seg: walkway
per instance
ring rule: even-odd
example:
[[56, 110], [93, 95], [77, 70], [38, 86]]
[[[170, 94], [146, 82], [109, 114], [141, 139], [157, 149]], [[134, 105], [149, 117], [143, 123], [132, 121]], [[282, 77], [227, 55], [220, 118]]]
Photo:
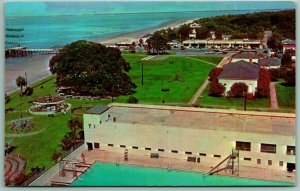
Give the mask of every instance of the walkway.
[[45, 128], [43, 129], [42, 129], [38, 131], [27, 133], [20, 133], [16, 134], [18, 133], [14, 134], [5, 134], [5, 137], [8, 138], [21, 137], [25, 137], [35, 135], [40, 133], [44, 131], [46, 128]]
[[279, 109], [278, 104], [276, 92], [275, 84], [276, 83], [272, 82], [270, 84], [270, 103], [271, 101], [270, 107], [273, 109]]
[[206, 80], [202, 85], [197, 91], [189, 102], [190, 105], [196, 104], [198, 100], [198, 99], [202, 94], [204, 90], [205, 90], [209, 83], [208, 79], [206, 79]]
[[[190, 105], [196, 104], [199, 98], [202, 94], [206, 88], [209, 84], [209, 82], [207, 78], [206, 80], [200, 87], [189, 102]], [[228, 57], [224, 57], [218, 65], [216, 65], [212, 63], [198, 59], [193, 58], [189, 57], [187, 57], [187, 58], [195, 60], [201, 61], [208, 64], [213, 65], [217, 67], [221, 67], [226, 64], [227, 64], [232, 60]]]
[[185, 57], [189, 59], [198, 61], [203, 62], [210, 65], [217, 66], [216, 64], [206, 61], [199, 59], [191, 57]]

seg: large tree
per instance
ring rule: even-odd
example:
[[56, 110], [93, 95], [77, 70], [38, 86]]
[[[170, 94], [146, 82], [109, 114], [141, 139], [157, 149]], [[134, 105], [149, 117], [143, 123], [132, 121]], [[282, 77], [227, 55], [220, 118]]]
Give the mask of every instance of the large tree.
[[159, 54], [163, 51], [171, 49], [169, 48], [171, 47], [167, 44], [168, 40], [163, 33], [159, 32], [155, 32], [148, 40], [147, 38], [147, 42], [157, 54]]
[[23, 86], [26, 86], [27, 84], [27, 83], [24, 77], [23, 76], [19, 76], [16, 80], [16, 84], [19, 88], [20, 86], [20, 91], [21, 91], [20, 95], [23, 96]]
[[100, 44], [81, 40], [82, 41], [77, 41], [65, 46], [56, 56], [52, 57], [49, 64], [51, 73], [56, 75], [56, 82], [58, 87], [63, 86], [72, 87], [75, 91], [81, 95], [113, 96], [126, 95], [133, 93], [133, 90], [136, 86], [131, 80], [127, 73], [130, 69], [130, 65], [123, 58], [120, 51], [115, 48], [106, 47]]

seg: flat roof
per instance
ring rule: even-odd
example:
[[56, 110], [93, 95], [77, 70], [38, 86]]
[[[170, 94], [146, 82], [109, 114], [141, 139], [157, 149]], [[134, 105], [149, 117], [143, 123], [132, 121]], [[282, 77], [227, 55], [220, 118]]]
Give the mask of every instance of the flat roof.
[[101, 114], [110, 108], [107, 106], [98, 105], [96, 106], [95, 106], [91, 108], [84, 113], [88, 114]]
[[147, 125], [155, 125], [177, 127], [184, 128], [201, 129], [214, 130], [233, 131], [249, 133], [270, 134], [274, 135], [295, 136], [296, 132], [295, 113], [289, 113], [263, 112], [216, 109], [197, 108], [187, 107], [152, 105], [128, 104], [112, 104], [107, 112], [111, 117], [107, 122], [114, 123], [112, 119], [116, 117], [116, 123], [136, 124]]

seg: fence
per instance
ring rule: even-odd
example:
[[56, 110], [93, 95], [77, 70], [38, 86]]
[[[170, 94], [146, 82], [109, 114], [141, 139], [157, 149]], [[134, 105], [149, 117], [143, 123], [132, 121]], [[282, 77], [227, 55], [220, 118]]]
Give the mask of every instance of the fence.
[[[59, 162], [50, 169], [45, 172], [45, 170], [38, 175], [40, 176], [36, 176], [36, 179], [35, 179], [28, 184], [28, 186], [45, 186], [49, 181], [55, 174], [59, 172]], [[79, 142], [78, 144], [71, 149], [63, 153], [62, 152], [61, 159], [66, 159], [67, 157], [71, 157], [80, 156], [80, 152], [81, 154], [84, 150], [84, 146], [83, 142]]]

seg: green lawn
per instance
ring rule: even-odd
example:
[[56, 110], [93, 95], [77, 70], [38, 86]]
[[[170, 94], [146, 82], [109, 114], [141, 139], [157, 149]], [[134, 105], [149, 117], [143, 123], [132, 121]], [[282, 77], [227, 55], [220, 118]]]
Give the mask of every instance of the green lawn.
[[[155, 60], [143, 61], [144, 67], [144, 85], [141, 85], [142, 78], [141, 75], [142, 68], [141, 63], [137, 63], [144, 56], [140, 55], [138, 57], [131, 55], [125, 55], [125, 59], [130, 63], [132, 68], [129, 73], [134, 83], [138, 86], [134, 95], [139, 101], [139, 103], [161, 104], [163, 99], [166, 104], [175, 103], [186, 103], [189, 101], [200, 86], [206, 79], [210, 71], [214, 66], [206, 63], [199, 60], [171, 55], [163, 60]], [[212, 62], [217, 65], [222, 58], [213, 59], [206, 57], [196, 57], [202, 60]], [[118, 102], [126, 102], [129, 96], [122, 96], [117, 99]], [[161, 91], [162, 88], [168, 88], [170, 91]]]
[[[209, 86], [207, 86], [207, 87], [203, 93], [201, 98], [199, 99], [198, 104], [200, 106], [206, 107], [225, 108], [244, 109], [244, 98], [235, 98], [217, 97], [209, 96], [208, 94]], [[257, 99], [250, 100], [246, 100], [246, 103], [247, 109], [253, 109], [251, 110], [260, 109], [264, 109], [269, 108], [269, 98], [260, 98], [262, 99], [255, 98]]]
[[279, 108], [286, 109], [290, 109], [295, 110], [295, 106], [296, 102], [295, 97], [296, 99], [295, 88], [296, 90], [295, 86], [285, 86], [285, 84], [283, 83], [277, 83], [276, 86], [276, 90], [277, 98], [279, 106]]
[[[49, 94], [56, 95], [55, 88], [55, 79], [52, 75], [32, 85], [34, 91], [32, 96], [19, 97], [19, 90], [10, 94], [11, 101], [5, 105], [5, 108], [13, 108], [15, 111], [5, 114], [5, 132], [9, 134], [20, 134], [33, 132], [43, 130], [40, 134], [22, 137], [10, 138], [6, 137], [5, 140], [13, 140], [17, 148], [13, 154], [18, 154], [26, 159], [27, 163], [26, 168], [26, 173], [30, 172], [31, 168], [39, 166], [39, 167], [46, 166], [46, 170], [55, 164], [51, 158], [54, 152], [61, 151], [60, 142], [64, 135], [69, 131], [67, 127], [67, 121], [74, 115], [69, 112], [65, 115], [61, 114], [54, 117], [30, 115], [27, 111], [32, 104], [30, 101], [40, 96], [45, 96]], [[138, 87], [134, 96], [138, 98], [140, 103], [147, 103], [160, 104], [164, 98], [166, 103], [187, 103], [196, 91], [205, 80], [209, 72], [214, 66], [200, 61], [182, 57], [171, 55], [164, 60], [144, 61], [144, 86], [141, 85], [141, 66], [138, 62], [143, 58], [149, 56], [143, 53], [123, 53], [124, 58], [129, 62], [132, 68], [129, 74]], [[9, 121], [19, 118], [21, 112], [24, 118], [29, 116], [33, 118], [34, 128], [25, 132], [16, 132], [10, 129], [9, 125]], [[96, 100], [88, 100], [68, 99], [67, 102], [71, 104], [73, 108], [83, 106], [106, 105], [112, 101], [110, 99]], [[218, 64], [221, 58], [212, 59], [205, 57], [199, 59]], [[129, 96], [122, 96], [116, 100], [122, 102], [126, 102]], [[162, 87], [171, 89], [169, 92], [161, 92]], [[174, 79], [178, 75], [180, 81]]]

